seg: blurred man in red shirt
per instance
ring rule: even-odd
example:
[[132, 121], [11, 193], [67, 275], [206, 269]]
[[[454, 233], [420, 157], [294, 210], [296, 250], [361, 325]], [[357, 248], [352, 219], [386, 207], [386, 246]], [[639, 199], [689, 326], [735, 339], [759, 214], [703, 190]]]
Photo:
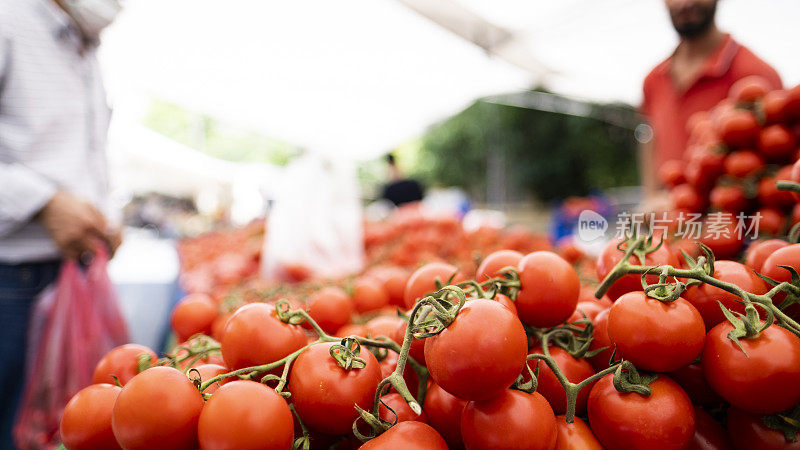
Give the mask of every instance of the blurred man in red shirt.
[[682, 160], [686, 147], [689, 134], [686, 128], [686, 122], [693, 113], [711, 110], [719, 102], [726, 97], [733, 82], [750, 75], [758, 75], [764, 78], [773, 90], [783, 87], [780, 78], [774, 69], [727, 34], [718, 29], [714, 19], [718, 0], [664, 0], [674, 27], [680, 38], [679, 44], [671, 56], [655, 67], [645, 79], [643, 88], [644, 98], [641, 111], [646, 116], [653, 131], [652, 139], [640, 147], [640, 170], [645, 199], [645, 209], [658, 210], [665, 206], [664, 196], [659, 195], [659, 183], [656, 170], [667, 161], [675, 159]]

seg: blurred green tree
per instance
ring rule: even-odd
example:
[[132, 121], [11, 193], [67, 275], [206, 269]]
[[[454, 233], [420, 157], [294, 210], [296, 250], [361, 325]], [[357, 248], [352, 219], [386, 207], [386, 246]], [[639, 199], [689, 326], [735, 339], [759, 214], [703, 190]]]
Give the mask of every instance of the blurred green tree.
[[[411, 173], [433, 186], [457, 186], [466, 190], [472, 198], [481, 201], [489, 201], [487, 190], [495, 183], [503, 183], [502, 193], [503, 201], [520, 201], [532, 196], [543, 201], [550, 201], [588, 194], [591, 190], [638, 184], [635, 148], [632, 126], [615, 125], [595, 117], [603, 117], [602, 105], [587, 105], [591, 117], [565, 114], [487, 102], [479, 100], [458, 114], [430, 128], [421, 139], [419, 152]], [[618, 123], [635, 124], [637, 120], [633, 107], [613, 105], [611, 113], [622, 118]]]

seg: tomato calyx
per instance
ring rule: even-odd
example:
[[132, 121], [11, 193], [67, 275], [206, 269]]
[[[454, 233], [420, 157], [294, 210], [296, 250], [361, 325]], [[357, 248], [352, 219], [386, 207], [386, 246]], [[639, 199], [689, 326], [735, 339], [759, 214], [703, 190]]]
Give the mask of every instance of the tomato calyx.
[[359, 357], [361, 348], [361, 346], [356, 338], [352, 337], [348, 337], [341, 340], [341, 343], [330, 346], [329, 352], [331, 356], [340, 366], [346, 370], [357, 369], [362, 369], [366, 367], [367, 363], [364, 359]]
[[761, 421], [766, 427], [783, 433], [786, 441], [792, 443], [797, 442], [797, 435], [800, 430], [800, 404], [787, 411], [775, 414], [762, 416]]
[[649, 385], [658, 378], [658, 374], [641, 374], [630, 361], [622, 361], [615, 369], [613, 379], [613, 385], [618, 392], [625, 393], [634, 392], [644, 396], [648, 396], [653, 392]]
[[669, 266], [664, 266], [660, 268], [661, 271], [658, 283], [652, 284], [648, 284], [646, 276], [653, 272], [658, 271], [658, 268], [654, 268], [645, 272], [641, 277], [641, 283], [645, 294], [649, 297], [664, 303], [670, 303], [676, 301], [687, 288], [688, 284], [676, 279], [674, 283], [667, 283]]
[[731, 311], [718, 301], [720, 307], [727, 320], [732, 324], [733, 328], [726, 336], [735, 343], [743, 353], [747, 354], [741, 345], [739, 339], [755, 339], [759, 337], [762, 332], [772, 325], [774, 318], [772, 311], [768, 308], [764, 308], [768, 314], [767, 319], [762, 323], [756, 309], [753, 304], [748, 302], [745, 307], [745, 314], [731, 312]]
[[[219, 342], [209, 336], [202, 334], [196, 334], [188, 339], [185, 343], [177, 347], [170, 353], [166, 355], [155, 364], [160, 365], [169, 366], [183, 371], [186, 373], [198, 362], [215, 355], [220, 356], [220, 351], [221, 347]], [[147, 354], [139, 354], [137, 368], [140, 372], [150, 367], [151, 363], [150, 358]]]
[[311, 446], [311, 440], [309, 432], [307, 427], [297, 412], [295, 407], [293, 403], [289, 403], [289, 408], [293, 415], [295, 419], [301, 427], [302, 435], [294, 440], [292, 448], [294, 450], [310, 450]]

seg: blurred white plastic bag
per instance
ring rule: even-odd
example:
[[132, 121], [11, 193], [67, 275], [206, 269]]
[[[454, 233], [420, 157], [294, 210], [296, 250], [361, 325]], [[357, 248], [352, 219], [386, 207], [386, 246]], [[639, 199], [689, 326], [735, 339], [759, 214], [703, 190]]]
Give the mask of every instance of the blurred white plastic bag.
[[327, 278], [339, 277], [359, 271], [363, 265], [363, 237], [362, 210], [354, 165], [348, 162], [325, 159], [319, 155], [308, 152], [294, 160], [286, 167], [275, 200], [268, 217], [266, 237], [262, 260], [262, 274], [268, 279], [293, 280], [303, 279], [306, 271], [310, 275]]

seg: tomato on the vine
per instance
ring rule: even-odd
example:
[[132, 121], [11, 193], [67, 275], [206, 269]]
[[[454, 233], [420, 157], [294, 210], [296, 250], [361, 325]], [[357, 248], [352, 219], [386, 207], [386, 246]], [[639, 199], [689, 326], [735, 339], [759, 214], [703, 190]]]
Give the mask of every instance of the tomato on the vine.
[[745, 195], [744, 189], [740, 186], [736, 185], [718, 185], [711, 190], [710, 195], [710, 203], [713, 208], [724, 211], [736, 213], [745, 210], [748, 204], [748, 201]]
[[767, 258], [779, 249], [780, 249], [789, 245], [787, 241], [780, 239], [771, 239], [752, 243], [747, 251], [745, 265], [757, 272], [762, 272], [763, 266]]
[[123, 387], [114, 405], [112, 415], [112, 425], [115, 437], [122, 448], [131, 450], [160, 448], [181, 449], [191, 450], [197, 448], [197, 426], [204, 402], [201, 394], [184, 373], [173, 368], [160, 366], [150, 368], [135, 376]]
[[258, 382], [238, 380], [224, 385], [215, 392], [206, 403], [200, 415], [197, 434], [200, 448], [209, 450], [286, 449], [291, 447], [293, 441], [294, 429], [292, 414], [285, 400], [272, 389]]
[[609, 308], [597, 314], [593, 321], [593, 337], [590, 346], [590, 351], [594, 351], [604, 349], [599, 353], [589, 358], [589, 360], [595, 370], [599, 371], [608, 367], [614, 350], [614, 345], [608, 335], [607, 329]]
[[466, 448], [472, 450], [509, 450], [513, 449], [548, 450], [555, 448], [557, 436], [556, 419], [552, 409], [545, 398], [536, 392], [528, 393], [511, 389], [506, 390], [494, 396], [481, 401], [472, 401], [467, 404], [462, 413], [461, 422], [461, 432]]
[[378, 280], [366, 277], [361, 277], [355, 281], [353, 285], [352, 298], [353, 303], [356, 309], [360, 313], [364, 313], [378, 310], [389, 305], [390, 299], [382, 284]]
[[330, 350], [334, 343], [319, 343], [311, 346], [299, 355], [292, 365], [287, 390], [292, 393], [292, 401], [299, 416], [306, 425], [320, 432], [330, 434], [345, 434], [351, 430], [351, 425], [358, 415], [354, 405], [367, 410], [371, 409], [376, 389], [382, 378], [379, 363], [371, 352], [364, 347], [360, 348], [359, 357], [366, 361], [366, 367], [345, 369], [331, 356]]
[[[520, 374], [525, 364], [527, 353], [527, 339], [523, 326], [514, 314], [496, 301], [485, 299], [475, 299], [467, 302], [448, 326], [438, 334], [425, 339], [425, 360], [433, 380], [444, 389], [457, 397], [467, 400], [477, 400], [489, 398], [502, 392], [510, 386]], [[466, 354], [463, 349], [470, 349]]]
[[769, 124], [774, 123], [778, 123], [786, 121], [788, 117], [787, 111], [787, 107], [789, 100], [789, 95], [788, 91], [779, 89], [768, 92], [763, 98], [761, 103], [764, 114], [765, 122]]
[[695, 213], [703, 211], [705, 208], [705, 200], [694, 187], [689, 184], [684, 183], [673, 187], [670, 191], [670, 197], [673, 208], [684, 210]]
[[761, 99], [771, 90], [769, 82], [763, 77], [759, 75], [749, 75], [735, 81], [731, 86], [729, 93], [729, 98], [735, 102], [740, 103], [751, 103]]
[[461, 415], [467, 401], [458, 398], [441, 388], [439, 385], [432, 381], [429, 386], [426, 394], [424, 406], [428, 423], [436, 429], [443, 437], [446, 441], [451, 450], [459, 449], [464, 447], [461, 436]]
[[[557, 415], [566, 412], [567, 407], [565, 390], [553, 372], [543, 360], [535, 360], [529, 360], [528, 365], [534, 370], [538, 361], [539, 373], [537, 391], [546, 399]], [[552, 346], [548, 349], [551, 356], [568, 381], [576, 384], [592, 376], [595, 372], [587, 360], [576, 358], [560, 347]], [[579, 392], [576, 404], [576, 414], [583, 415], [585, 411], [591, 385], [585, 387]], [[529, 354], [542, 354], [542, 349], [538, 345]]]
[[398, 423], [406, 421], [414, 421], [427, 423], [427, 417], [424, 410], [418, 415], [414, 412], [400, 394], [395, 392], [382, 396], [379, 406], [379, 415], [381, 419], [390, 423]]
[[695, 430], [689, 450], [732, 450], [733, 448], [731, 441], [724, 428], [701, 407], [695, 407]]
[[519, 266], [519, 274], [520, 288], [517, 294], [515, 304], [519, 318], [523, 323], [536, 327], [549, 327], [557, 325], [568, 319], [575, 310], [580, 292], [580, 280], [573, 267], [566, 261], [555, 253], [544, 251], [530, 253], [521, 259]]
[[263, 303], [251, 303], [240, 308], [230, 317], [221, 342], [221, 349], [225, 365], [232, 370], [274, 362], [307, 345], [307, 337], [300, 326], [284, 323], [277, 317], [274, 306]]
[[768, 161], [781, 163], [786, 161], [792, 157], [796, 149], [797, 142], [794, 134], [789, 128], [782, 124], [774, 124], [768, 126], [761, 130], [758, 141], [758, 147], [760, 151]]
[[[221, 365], [211, 363], [213, 364], [202, 364], [195, 367], [186, 373], [190, 380], [204, 382], [220, 375], [230, 372], [226, 367]], [[218, 390], [220, 386], [236, 379], [235, 377], [234, 377], [221, 380], [207, 387], [203, 392], [207, 394], [212, 394]]]
[[702, 363], [696, 362], [666, 373], [670, 378], [682, 387], [694, 405], [713, 406], [722, 404], [724, 401], [711, 387], [708, 383], [703, 372]]
[[[691, 303], [701, 314], [707, 330], [709, 330], [719, 323], [726, 320], [718, 302], [722, 302], [725, 307], [733, 311], [744, 313], [744, 307], [739, 296], [705, 283], [698, 286], [691, 286], [683, 293], [683, 297]], [[759, 294], [767, 293], [767, 287], [765, 282], [746, 266], [738, 262], [726, 260], [715, 261], [713, 277], [721, 281], [733, 284], [748, 292]]]
[[752, 449], [765, 450], [800, 450], [800, 433], [795, 433], [795, 442], [788, 442], [783, 432], [767, 427], [760, 415], [749, 413], [733, 407], [728, 409], [727, 421], [728, 423], [728, 432], [735, 448], [738, 450], [748, 450]]
[[192, 336], [199, 333], [209, 334], [214, 320], [218, 316], [217, 308], [209, 296], [205, 294], [196, 293], [194, 294], [189, 294], [178, 302], [171, 313], [170, 323], [177, 336], [178, 341], [184, 341], [188, 339]]
[[610, 339], [617, 347], [619, 356], [630, 361], [638, 368], [651, 371], [663, 372], [677, 369], [690, 363], [697, 358], [702, 350], [705, 336], [705, 328], [701, 314], [687, 301], [681, 298], [668, 303], [649, 298], [642, 292], [632, 292], [624, 295], [618, 299], [609, 311], [607, 330]]
[[360, 449], [367, 450], [448, 450], [448, 446], [440, 434], [433, 428], [425, 423], [413, 421], [405, 421], [397, 424], [379, 436], [365, 443]]
[[120, 449], [112, 429], [112, 410], [122, 388], [105, 383], [91, 385], [81, 390], [70, 399], [64, 409], [60, 423], [59, 431], [62, 442], [68, 450]]
[[306, 304], [309, 316], [327, 333], [334, 333], [342, 327], [350, 322], [355, 309], [353, 301], [340, 287], [329, 286], [319, 290], [310, 295]]
[[619, 393], [613, 385], [613, 374], [609, 374], [599, 380], [591, 390], [588, 402], [588, 417], [595, 435], [607, 450], [648, 450], [652, 449], [667, 450], [673, 449], [678, 450], [687, 448], [694, 432], [695, 424], [693, 407], [686, 393], [673, 381], [664, 375], [660, 375], [648, 385], [653, 392], [648, 396], [632, 392]]
[[668, 187], [673, 187], [686, 182], [684, 167], [683, 161], [677, 160], [668, 160], [658, 168], [658, 178], [662, 184]]
[[153, 350], [145, 346], [137, 344], [125, 344], [109, 351], [97, 364], [93, 373], [92, 383], [96, 384], [101, 383], [113, 383], [113, 376], [117, 377], [121, 385], [124, 385], [138, 373], [138, 368], [140, 355], [147, 355], [142, 358], [145, 358], [150, 365], [155, 364], [158, 358]]
[[406, 308], [411, 309], [418, 299], [422, 298], [427, 294], [437, 290], [437, 282], [442, 286], [450, 283], [455, 284], [466, 280], [466, 276], [454, 266], [446, 263], [435, 262], [426, 264], [415, 271], [408, 280], [404, 293], [404, 300]]
[[475, 280], [479, 282], [485, 281], [486, 279], [500, 276], [500, 271], [506, 267], [518, 267], [519, 262], [523, 258], [523, 254], [514, 250], [500, 250], [489, 254], [483, 260], [476, 271]]
[[749, 339], [740, 338], [738, 341], [741, 348], [727, 336], [734, 327], [728, 322], [723, 322], [714, 327], [707, 335], [703, 350], [702, 363], [706, 379], [713, 389], [734, 406], [748, 412], [763, 414], [775, 413], [800, 403], [800, 383], [796, 383], [800, 376], [800, 339], [789, 331], [777, 325], [773, 325], [762, 331], [758, 337]]
[[757, 142], [760, 127], [754, 114], [747, 110], [733, 108], [722, 113], [717, 122], [717, 132], [721, 140], [727, 145], [732, 148], [752, 147]]
[[557, 438], [556, 445], [554, 450], [603, 450], [602, 446], [586, 423], [581, 418], [576, 416], [573, 423], [567, 423], [565, 415], [556, 415], [557, 431]]
[[742, 178], [755, 173], [763, 169], [765, 165], [764, 159], [757, 153], [751, 150], [742, 149], [732, 152], [725, 158], [724, 165], [726, 174], [738, 178]]
[[[622, 259], [625, 254], [616, 248], [620, 244], [620, 240], [615, 239], [608, 243], [598, 258], [596, 269], [597, 277], [601, 280], [605, 278]], [[625, 293], [642, 290], [641, 279], [639, 275], [631, 275], [625, 275], [612, 284], [607, 293], [608, 297], [615, 300]], [[666, 242], [663, 242], [659, 248], [645, 255], [645, 264], [654, 266], [661, 265], [669, 265], [674, 267], [678, 266], [678, 260]], [[649, 284], [653, 284], [658, 282], [658, 275], [648, 275], [646, 278]], [[631, 255], [630, 263], [638, 265], [642, 263], [635, 257]]]

